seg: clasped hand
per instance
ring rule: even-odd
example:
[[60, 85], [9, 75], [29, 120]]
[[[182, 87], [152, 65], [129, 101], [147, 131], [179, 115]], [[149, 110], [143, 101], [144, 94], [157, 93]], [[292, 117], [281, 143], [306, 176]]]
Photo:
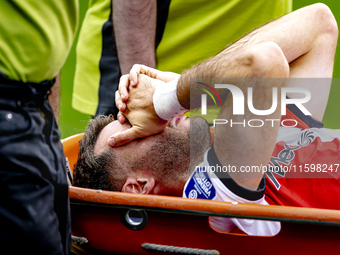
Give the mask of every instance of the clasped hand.
[[168, 122], [158, 117], [153, 106], [153, 94], [158, 86], [166, 86], [166, 83], [171, 81], [179, 77], [178, 74], [170, 72], [164, 72], [142, 65], [134, 65], [128, 75], [123, 75], [120, 79], [119, 87], [115, 94], [115, 99], [116, 105], [119, 110], [118, 116], [118, 121], [122, 124], [127, 121], [131, 124], [131, 128], [122, 132], [116, 133], [108, 138], [108, 145], [112, 147], [123, 145], [136, 139], [150, 136], [162, 132], [165, 128]]

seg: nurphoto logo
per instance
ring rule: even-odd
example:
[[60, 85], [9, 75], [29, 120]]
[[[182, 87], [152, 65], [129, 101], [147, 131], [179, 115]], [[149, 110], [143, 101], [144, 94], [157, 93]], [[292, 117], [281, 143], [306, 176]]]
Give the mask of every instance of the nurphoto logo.
[[[281, 115], [286, 115], [286, 106], [289, 104], [294, 105], [300, 109], [303, 114], [308, 115], [312, 114], [302, 105], [311, 100], [311, 92], [304, 88], [294, 87], [281, 87]], [[234, 85], [228, 84], [215, 84], [214, 88], [204, 83], [198, 82], [210, 88], [218, 99], [221, 105], [222, 105], [220, 97], [215, 89], [228, 89], [231, 94], [233, 99], [233, 103], [232, 107], [233, 111], [233, 115], [244, 115], [245, 111], [245, 97], [241, 89]], [[270, 114], [274, 113], [278, 106], [278, 87], [272, 87], [272, 104], [270, 108], [265, 110], [259, 110], [254, 108], [253, 101], [253, 87], [247, 87], [247, 104], [249, 111], [255, 115], [260, 116], [270, 115]], [[234, 125], [241, 125], [246, 126], [246, 124], [251, 127], [262, 127], [266, 122], [271, 123], [273, 128], [276, 121], [280, 121], [280, 119], [253, 119], [236, 122], [231, 119], [230, 120], [222, 119], [214, 119], [213, 123], [213, 127], [219, 124], [230, 124], [231, 128]], [[216, 101], [212, 93], [206, 89], [197, 87], [207, 93], [201, 95], [201, 115], [207, 115], [207, 94], [210, 96], [216, 105]], [[297, 125], [297, 121], [293, 119], [286, 119], [281, 121], [281, 126], [291, 126], [293, 127]], [[286, 94], [298, 93], [304, 97], [299, 98], [288, 98]], [[289, 122], [290, 125], [284, 125]], [[292, 121], [295, 124], [291, 125]]]

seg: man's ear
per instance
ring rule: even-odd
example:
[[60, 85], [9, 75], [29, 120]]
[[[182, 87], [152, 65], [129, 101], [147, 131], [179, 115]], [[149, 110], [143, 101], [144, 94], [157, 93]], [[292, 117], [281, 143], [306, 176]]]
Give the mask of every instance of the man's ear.
[[122, 188], [122, 192], [128, 193], [143, 194], [150, 194], [152, 191], [155, 185], [155, 181], [153, 177], [148, 177], [144, 178], [140, 177], [134, 177], [130, 176], [132, 177], [128, 177]]

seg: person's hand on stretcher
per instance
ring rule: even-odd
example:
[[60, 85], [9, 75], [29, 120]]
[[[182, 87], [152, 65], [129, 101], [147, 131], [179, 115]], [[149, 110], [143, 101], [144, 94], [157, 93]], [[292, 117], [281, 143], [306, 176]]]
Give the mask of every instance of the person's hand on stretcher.
[[168, 121], [160, 118], [155, 111], [153, 103], [153, 95], [157, 86], [166, 86], [166, 83], [179, 78], [181, 75], [170, 72], [164, 72], [142, 65], [136, 65], [131, 68], [129, 75], [123, 75], [120, 80], [119, 87], [115, 94], [116, 105], [119, 110], [118, 117], [117, 115], [118, 121], [122, 124], [128, 120], [132, 127], [125, 131], [114, 134], [108, 140], [108, 145], [112, 147], [123, 145], [136, 139], [145, 137], [156, 134], [164, 130], [168, 122]]

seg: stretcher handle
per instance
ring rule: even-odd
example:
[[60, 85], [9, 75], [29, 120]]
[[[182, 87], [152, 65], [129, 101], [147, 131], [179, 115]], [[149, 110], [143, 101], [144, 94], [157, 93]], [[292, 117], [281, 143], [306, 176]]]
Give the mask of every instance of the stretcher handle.
[[102, 204], [126, 206], [133, 207], [144, 207], [156, 209], [161, 209], [200, 212], [221, 216], [231, 217], [240, 216], [240, 218], [268, 219], [290, 221], [308, 221], [320, 223], [335, 223], [340, 226], [340, 210], [335, 210], [297, 207], [270, 205], [271, 206], [238, 203], [234, 203], [201, 199], [191, 199], [175, 197], [155, 195], [144, 195], [109, 191], [105, 191], [75, 187], [69, 187], [69, 195], [71, 199]]

